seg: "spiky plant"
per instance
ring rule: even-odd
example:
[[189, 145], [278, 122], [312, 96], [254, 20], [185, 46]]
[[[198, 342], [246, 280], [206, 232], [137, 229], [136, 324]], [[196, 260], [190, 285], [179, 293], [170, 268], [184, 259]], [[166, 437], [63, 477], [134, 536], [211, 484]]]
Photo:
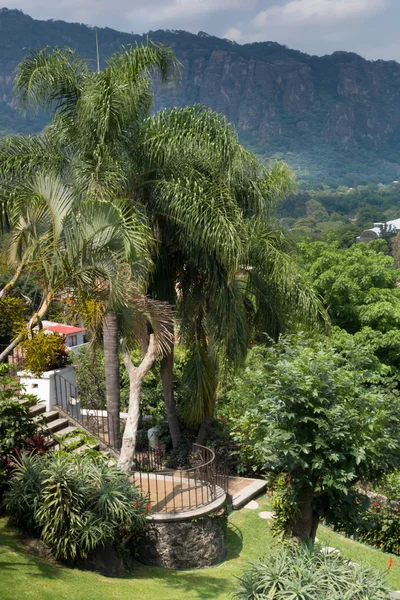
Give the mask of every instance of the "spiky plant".
[[72, 453], [51, 453], [43, 457], [36, 455], [24, 455], [19, 459], [15, 459], [15, 468], [12, 475], [9, 489], [5, 495], [4, 504], [11, 517], [26, 529], [36, 531], [44, 542], [49, 545], [57, 559], [71, 561], [86, 557], [96, 548], [108, 542], [116, 544], [128, 543], [131, 536], [143, 527], [147, 504], [147, 500], [130, 481], [127, 474], [115, 467], [105, 464], [104, 460], [86, 456], [78, 456]]

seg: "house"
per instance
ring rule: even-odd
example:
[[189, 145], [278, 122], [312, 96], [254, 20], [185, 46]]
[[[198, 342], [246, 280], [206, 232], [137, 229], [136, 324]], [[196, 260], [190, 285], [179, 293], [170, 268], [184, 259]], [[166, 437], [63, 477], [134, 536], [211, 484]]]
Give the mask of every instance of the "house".
[[374, 223], [374, 227], [370, 229], [364, 231], [356, 238], [358, 242], [362, 242], [367, 243], [376, 239], [382, 237], [382, 231], [385, 230], [388, 232], [395, 234], [400, 231], [400, 219], [396, 219], [383, 223]]
[[65, 336], [65, 343], [66, 347], [72, 349], [83, 344], [87, 343], [87, 339], [86, 332], [85, 328], [67, 325], [55, 322], [47, 321], [42, 321], [42, 326], [44, 331], [50, 333], [57, 333], [60, 335]]

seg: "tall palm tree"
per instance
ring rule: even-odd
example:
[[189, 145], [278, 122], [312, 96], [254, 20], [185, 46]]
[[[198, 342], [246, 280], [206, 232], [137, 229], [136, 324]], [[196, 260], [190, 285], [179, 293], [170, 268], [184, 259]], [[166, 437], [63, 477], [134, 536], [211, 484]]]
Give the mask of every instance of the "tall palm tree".
[[[46, 164], [62, 170], [63, 177], [69, 181], [78, 195], [111, 201], [122, 197], [137, 201], [132, 192], [132, 183], [137, 173], [134, 157], [131, 153], [132, 142], [137, 136], [141, 121], [149, 114], [152, 106], [151, 73], [156, 71], [164, 82], [177, 71], [177, 63], [172, 51], [161, 45], [149, 44], [145, 46], [125, 49], [111, 57], [104, 71], [91, 72], [85, 61], [68, 49], [43, 50], [30, 52], [17, 69], [15, 81], [15, 95], [20, 107], [50, 107], [53, 111], [53, 118], [48, 137], [56, 140], [56, 149], [61, 150], [56, 159], [47, 160], [48, 139], [43, 135], [38, 145], [37, 139], [31, 142], [47, 149], [40, 153]], [[107, 403], [108, 409], [117, 430], [120, 408], [119, 363], [118, 353], [119, 347], [117, 319], [111, 308], [104, 316], [104, 351]], [[25, 169], [33, 169], [37, 163], [30, 153]], [[12, 157], [7, 163], [12, 169], [13, 163]], [[17, 169], [17, 178], [21, 177], [21, 170]]]
[[[287, 307], [300, 318], [315, 321], [322, 312], [318, 300], [302, 278], [288, 245], [274, 217], [276, 205], [292, 186], [292, 176], [285, 165], [264, 166], [240, 145], [236, 133], [222, 116], [200, 106], [196, 106], [159, 113], [143, 122], [141, 148], [145, 170], [153, 174], [146, 184], [146, 204], [151, 213], [160, 248], [152, 283], [152, 292], [156, 297], [178, 306], [181, 325], [181, 338], [189, 352], [184, 377], [191, 401], [184, 408], [184, 415], [193, 423], [203, 423], [197, 441], [203, 441], [213, 413], [217, 384], [223, 372], [243, 362], [254, 328], [274, 335], [287, 324]], [[173, 396], [173, 354], [169, 353], [160, 364], [167, 405]], [[177, 430], [175, 440], [180, 438]]]
[[[238, 309], [248, 307], [248, 302], [236, 300], [235, 320], [223, 313], [224, 303], [215, 292], [224, 288], [233, 307], [239, 289], [238, 276], [243, 266], [252, 274], [251, 257], [262, 256], [260, 252], [250, 252], [248, 220], [252, 218], [267, 232], [271, 229], [269, 217], [276, 202], [291, 186], [291, 175], [282, 164], [268, 169], [240, 145], [234, 131], [220, 115], [198, 106], [167, 111], [148, 117], [152, 101], [150, 73], [158, 70], [164, 82], [177, 69], [172, 51], [161, 46], [149, 45], [125, 50], [113, 56], [104, 71], [91, 73], [85, 62], [68, 49], [45, 50], [31, 53], [20, 65], [16, 79], [16, 94], [22, 106], [33, 105], [53, 107], [54, 114], [51, 127], [42, 137], [22, 142], [20, 137], [0, 146], [0, 164], [6, 167], [10, 176], [19, 181], [25, 170], [34, 171], [41, 160], [60, 173], [79, 195], [112, 200], [119, 197], [129, 198], [132, 207], [142, 203], [151, 221], [154, 236], [157, 240], [156, 267], [149, 292], [156, 298], [177, 304], [177, 289], [184, 283], [188, 292], [202, 282], [202, 297], [207, 300], [207, 316], [219, 306], [220, 323], [214, 346], [222, 357], [225, 351], [241, 347], [240, 356], [245, 353], [247, 336], [243, 334], [244, 312]], [[109, 310], [104, 318], [108, 405], [116, 416], [119, 409], [117, 322]], [[196, 379], [194, 396], [205, 406], [203, 390], [213, 390], [224, 358], [216, 361], [215, 353], [192, 345], [194, 372], [204, 374], [204, 380]], [[179, 422], [173, 395], [173, 351], [160, 362], [168, 418], [174, 446], [179, 442]], [[260, 318], [262, 305], [269, 316], [277, 314], [276, 305], [282, 303], [277, 290], [289, 297], [295, 297], [291, 284], [300, 287], [294, 276], [284, 281], [290, 270], [264, 269], [264, 275], [274, 276], [275, 296], [271, 292], [257, 311]], [[198, 321], [198, 309], [187, 292], [184, 313], [193, 308], [192, 321]], [[213, 365], [214, 379], [206, 382], [206, 356]], [[315, 306], [313, 299], [305, 292], [298, 297], [309, 307]], [[278, 244], [269, 258], [277, 263], [281, 249]], [[255, 281], [255, 277], [247, 277], [246, 281]], [[194, 335], [193, 325], [187, 329]]]
[[[42, 298], [38, 309], [31, 317], [25, 331], [16, 336], [9, 346], [0, 356], [0, 361], [14, 348], [45, 315], [51, 303], [58, 294], [67, 292], [73, 287], [76, 293], [90, 296], [103, 302], [112, 302], [114, 306], [125, 305], [126, 283], [119, 274], [129, 272], [135, 263], [141, 261], [141, 254], [147, 247], [142, 241], [151, 234], [143, 223], [134, 219], [130, 213], [126, 214], [125, 205], [82, 198], [77, 212], [73, 192], [60, 179], [38, 173], [32, 180], [16, 190], [13, 204], [9, 211], [10, 221], [12, 225], [8, 254], [10, 265], [14, 267], [17, 273], [28, 272], [42, 288]], [[127, 247], [129, 243], [129, 265], [127, 261]]]

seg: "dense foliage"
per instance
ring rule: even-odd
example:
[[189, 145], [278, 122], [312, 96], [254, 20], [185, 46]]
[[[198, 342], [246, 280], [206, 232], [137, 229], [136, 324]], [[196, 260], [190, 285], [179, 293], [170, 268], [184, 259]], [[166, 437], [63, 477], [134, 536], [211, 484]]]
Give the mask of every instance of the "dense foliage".
[[144, 525], [144, 516], [149, 507], [147, 500], [131, 482], [127, 474], [113, 466], [107, 465], [103, 459], [64, 453], [50, 453], [42, 457], [38, 455], [23, 455], [15, 461], [9, 488], [4, 497], [4, 504], [12, 519], [26, 531], [35, 532], [49, 546], [57, 559], [73, 561], [80, 557], [87, 557], [90, 552], [107, 542], [125, 545], [129, 543], [133, 534], [138, 532]]
[[338, 326], [354, 336], [353, 343], [360, 347], [366, 347], [373, 351], [381, 362], [392, 367], [394, 376], [400, 367], [400, 288], [396, 285], [400, 280], [400, 270], [396, 268], [393, 258], [387, 254], [388, 247], [384, 239], [367, 244], [358, 244], [348, 248], [339, 248], [338, 242], [302, 242], [298, 244], [304, 266], [316, 290], [320, 295], [334, 325]]
[[330, 221], [339, 223], [344, 218], [357, 217], [357, 226], [362, 229], [372, 226], [373, 222], [380, 222], [400, 218], [400, 187], [399, 183], [384, 184], [371, 184], [363, 186], [347, 187], [343, 185], [334, 188], [323, 185], [315, 185], [315, 189], [308, 189], [303, 186], [295, 193], [288, 196], [283, 203], [280, 212], [282, 217], [297, 219], [308, 217], [313, 218], [319, 228]]
[[335, 348], [335, 344], [325, 339], [309, 340], [303, 337], [289, 336], [270, 348], [257, 347], [252, 350], [245, 371], [236, 378], [234, 386], [229, 395], [229, 415], [232, 425], [232, 433], [247, 461], [251, 461], [260, 470], [272, 472], [278, 482], [275, 508], [281, 529], [302, 539], [314, 537], [319, 518], [324, 512], [325, 497], [347, 494], [352, 485], [359, 480], [375, 480], [382, 474], [390, 471], [400, 464], [400, 421], [398, 415], [398, 394], [381, 374], [380, 362], [369, 351], [359, 347]]
[[50, 333], [40, 330], [22, 342], [19, 347], [22, 353], [24, 369], [39, 377], [43, 372], [64, 367], [70, 362], [70, 358], [66, 349], [64, 337], [56, 333]]
[[24, 449], [31, 451], [42, 451], [46, 449], [45, 439], [40, 435], [40, 423], [34, 420], [29, 407], [37, 402], [37, 398], [33, 395], [24, 393], [23, 389], [15, 377], [10, 374], [8, 365], [0, 363], [0, 492], [1, 492], [10, 472], [10, 461], [12, 457], [17, 455]]
[[239, 586], [233, 596], [236, 600], [309, 600], [313, 599], [350, 600], [390, 600], [390, 589], [381, 574], [375, 570], [345, 561], [336, 554], [324, 554], [317, 548], [312, 549], [304, 545], [286, 545], [251, 565], [239, 579]]

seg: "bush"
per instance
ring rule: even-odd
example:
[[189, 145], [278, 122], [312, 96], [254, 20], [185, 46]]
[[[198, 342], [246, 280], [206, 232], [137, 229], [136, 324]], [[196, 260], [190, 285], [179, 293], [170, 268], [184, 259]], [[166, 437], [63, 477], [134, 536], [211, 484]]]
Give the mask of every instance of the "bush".
[[[40, 421], [34, 421], [29, 407], [37, 403], [37, 397], [33, 395], [24, 393], [21, 384], [10, 374], [8, 365], [0, 363], [0, 498], [6, 487], [13, 468], [13, 459], [21, 454], [23, 450], [33, 453], [43, 454], [48, 451], [49, 445], [46, 439], [41, 433], [41, 426]], [[28, 401], [22, 405], [23, 400]]]
[[7, 295], [0, 299], [0, 337], [1, 343], [9, 343], [12, 338], [23, 326], [24, 325], [27, 311], [26, 303], [21, 298], [17, 298], [10, 295]]
[[315, 600], [390, 600], [390, 590], [379, 572], [371, 568], [365, 568], [361, 565], [351, 564], [334, 554], [326, 555], [317, 548], [313, 549], [305, 545], [287, 544], [274, 553], [254, 563], [239, 579], [240, 585], [233, 596], [237, 600], [282, 600], [286, 599], [299, 600], [303, 599]]
[[20, 459], [16, 459], [9, 489], [4, 496], [4, 506], [14, 521], [25, 530], [37, 533], [43, 541], [49, 545], [55, 557], [60, 560], [74, 561], [79, 558], [86, 558], [91, 551], [107, 542], [112, 542], [117, 547], [128, 545], [133, 534], [141, 530], [144, 525], [144, 515], [150, 506], [146, 498], [142, 497], [139, 490], [131, 483], [127, 474], [115, 467], [107, 465], [103, 459], [64, 453], [52, 453], [44, 456], [34, 455], [23, 455]]
[[35, 375], [40, 376], [43, 372], [66, 366], [69, 362], [70, 358], [66, 350], [64, 338], [56, 333], [47, 333], [42, 330], [32, 336], [34, 337], [25, 340], [20, 345], [24, 359], [24, 368], [28, 371]]
[[360, 529], [357, 534], [357, 539], [368, 544], [378, 548], [386, 552], [400, 555], [400, 511], [399, 507], [394, 507], [389, 503], [373, 502], [369, 512], [370, 520], [368, 528]]

